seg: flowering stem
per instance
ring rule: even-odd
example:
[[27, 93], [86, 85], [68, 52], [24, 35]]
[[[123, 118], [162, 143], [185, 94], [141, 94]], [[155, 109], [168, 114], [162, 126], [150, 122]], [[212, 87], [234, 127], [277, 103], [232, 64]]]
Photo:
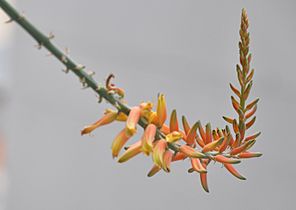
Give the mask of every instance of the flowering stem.
[[[67, 71], [72, 71], [85, 85], [89, 87], [99, 95], [118, 109], [118, 111], [122, 112], [128, 115], [130, 111], [129, 107], [118, 100], [111, 94], [109, 94], [107, 89], [103, 87], [99, 87], [96, 81], [92, 77], [92, 76], [87, 73], [84, 66], [78, 64], [69, 57], [62, 51], [51, 42], [51, 37], [45, 35], [39, 30], [12, 6], [5, 0], [0, 0], [0, 6], [11, 19], [9, 22], [14, 21], [18, 23], [21, 27], [35, 39], [40, 47], [44, 47], [63, 64], [66, 66]], [[147, 124], [146, 120], [143, 118], [141, 118], [138, 123], [141, 127], [146, 128]], [[178, 146], [172, 143], [169, 143], [169, 148], [178, 153], [179, 149]], [[157, 135], [160, 137], [166, 136], [158, 130], [157, 131]]]

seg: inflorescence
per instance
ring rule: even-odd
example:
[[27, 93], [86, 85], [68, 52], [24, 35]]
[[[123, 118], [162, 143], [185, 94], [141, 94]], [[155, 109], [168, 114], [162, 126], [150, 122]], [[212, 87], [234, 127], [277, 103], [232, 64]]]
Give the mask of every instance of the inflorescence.
[[[237, 171], [233, 165], [240, 163], [242, 159], [261, 157], [261, 153], [250, 151], [251, 147], [255, 144], [260, 132], [253, 134], [247, 134], [248, 129], [254, 125], [256, 119], [255, 114], [259, 99], [248, 102], [249, 95], [253, 84], [254, 69], [250, 70], [251, 56], [249, 52], [249, 45], [250, 41], [248, 29], [249, 25], [248, 18], [245, 9], [242, 10], [240, 30], [239, 32], [240, 36], [239, 48], [240, 62], [236, 67], [239, 89], [230, 83], [230, 87], [234, 94], [231, 98], [232, 105], [237, 114], [237, 117], [223, 117], [228, 124], [223, 128], [212, 129], [210, 122], [203, 126], [199, 120], [191, 125], [185, 116], [182, 116], [182, 130], [180, 127], [176, 110], [172, 111], [168, 119], [165, 96], [159, 93], [157, 104], [155, 109], [153, 109], [154, 105], [149, 101], [140, 103], [139, 105], [129, 108], [124, 99], [125, 91], [111, 82], [115, 75], [110, 74], [106, 81], [105, 87], [98, 86], [93, 77], [93, 72], [87, 72], [84, 66], [76, 63], [64, 53], [52, 44], [53, 34], [46, 36], [33, 25], [21, 14], [16, 10], [5, 0], [0, 0], [0, 6], [8, 15], [10, 19], [7, 23], [15, 21], [37, 41], [39, 50], [44, 47], [66, 67], [65, 72], [71, 71], [78, 77], [84, 88], [92, 88], [99, 96], [99, 103], [104, 100], [114, 106], [116, 109], [106, 109], [103, 117], [96, 122], [84, 128], [81, 132], [82, 135], [91, 133], [96, 128], [118, 121], [125, 123], [124, 127], [114, 139], [111, 147], [113, 158], [118, 158], [118, 162], [123, 163], [140, 154], [152, 157], [153, 165], [148, 174], [149, 178], [162, 170], [168, 173], [171, 171], [171, 164], [177, 161], [188, 160], [191, 166], [188, 170], [189, 173], [197, 172], [199, 174], [202, 186], [205, 191], [209, 192], [207, 180], [207, 166], [212, 162], [219, 162], [233, 175], [239, 179], [243, 180], [247, 179]], [[141, 139], [132, 144], [127, 145], [128, 141], [138, 132], [138, 124], [144, 129]]]
[[[230, 83], [230, 87], [235, 96], [231, 96], [232, 105], [238, 116], [237, 118], [223, 117], [226, 122], [230, 124], [221, 129], [220, 128], [212, 129], [210, 122], [204, 126], [198, 121], [192, 125], [189, 124], [186, 117], [182, 115], [182, 123], [183, 129], [180, 128], [176, 110], [171, 111], [169, 122], [166, 125], [167, 117], [167, 112], [165, 96], [159, 93], [156, 109], [154, 111], [152, 102], [143, 102], [138, 105], [131, 108], [129, 115], [117, 110], [107, 109], [101, 119], [94, 123], [84, 128], [81, 132], [82, 135], [90, 133], [95, 129], [101, 126], [117, 121], [125, 122], [125, 126], [114, 139], [112, 145], [112, 154], [113, 158], [118, 158], [118, 163], [123, 163], [140, 154], [151, 156], [154, 164], [148, 174], [149, 178], [161, 170], [167, 172], [171, 171], [171, 163], [186, 159], [190, 162], [191, 166], [188, 170], [189, 173], [195, 172], [199, 173], [202, 186], [205, 191], [209, 192], [207, 180], [207, 166], [211, 161], [222, 163], [225, 168], [233, 175], [242, 180], [247, 179], [237, 171], [233, 165], [241, 162], [241, 159], [259, 157], [263, 154], [256, 152], [249, 152], [250, 148], [254, 145], [260, 132], [250, 135], [246, 135], [247, 130], [255, 123], [258, 98], [248, 103], [247, 102], [253, 82], [254, 68], [250, 72], [251, 55], [249, 52], [249, 45], [248, 18], [245, 10], [243, 8], [241, 18], [239, 50], [240, 58], [240, 65], [236, 66], [237, 75], [239, 83], [240, 90]], [[116, 95], [122, 100], [124, 96], [124, 90], [115, 86], [110, 80], [115, 76], [112, 74], [106, 79], [106, 88], [109, 94]], [[125, 146], [130, 139], [134, 136], [137, 131], [137, 125], [142, 118], [146, 123], [142, 137], [137, 141], [129, 146]], [[119, 156], [120, 152], [124, 147], [125, 151]]]

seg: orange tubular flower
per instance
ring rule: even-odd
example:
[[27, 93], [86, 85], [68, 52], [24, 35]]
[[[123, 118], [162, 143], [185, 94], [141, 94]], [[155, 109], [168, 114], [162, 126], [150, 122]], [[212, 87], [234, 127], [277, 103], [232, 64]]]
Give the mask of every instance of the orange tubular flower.
[[224, 152], [229, 145], [230, 143], [230, 136], [231, 135], [227, 134], [226, 135], [223, 142], [222, 143], [219, 149], [220, 154], [221, 153]]
[[113, 158], [118, 157], [118, 155], [120, 151], [125, 144], [130, 138], [133, 135], [129, 135], [131, 134], [125, 130], [127, 129], [125, 127], [116, 137], [113, 142], [111, 147], [112, 151], [112, 154]]
[[128, 118], [126, 124], [126, 128], [128, 133], [132, 135], [135, 134], [136, 130], [136, 127], [139, 120], [141, 116], [141, 111], [140, 107], [136, 106], [137, 107], [132, 107], [128, 116]]
[[175, 161], [183, 160], [187, 158], [187, 157], [184, 153], [180, 152], [177, 152], [177, 153], [173, 155], [172, 161], [174, 162]]
[[218, 155], [214, 157], [214, 160], [221, 163], [222, 163], [237, 164], [241, 162], [240, 160], [236, 159], [234, 159], [228, 158], [222, 155]]
[[224, 164], [225, 167], [231, 174], [239, 179], [244, 180], [246, 180], [246, 178], [239, 173], [233, 166], [234, 165], [228, 164]]
[[231, 155], [235, 155], [245, 151], [249, 149], [253, 144], [254, 146], [254, 144], [256, 140], [250, 140], [238, 147], [233, 149], [230, 153]]
[[122, 163], [127, 161], [140, 153], [141, 153], [142, 142], [140, 141], [138, 141], [129, 147], [128, 148], [118, 160], [119, 163]]
[[[204, 190], [209, 193], [209, 189], [207, 179], [207, 173], [200, 173], [200, 176], [201, 184]], [[209, 162], [206, 160], [204, 160], [203, 162], [202, 160], [202, 164], [205, 169], [206, 169], [207, 165]]]
[[203, 140], [204, 143], [206, 143], [206, 134], [202, 126], [200, 121], [196, 122], [198, 123], [199, 132], [202, 140]]
[[176, 131], [180, 131], [179, 130], [177, 115], [176, 110], [173, 110], [171, 114], [170, 121], [170, 132]]
[[185, 116], [182, 116], [182, 122], [184, 130], [186, 135], [188, 135], [190, 128], [190, 126], [188, 122], [187, 121]]
[[163, 171], [170, 172], [170, 167], [172, 160], [173, 154], [170, 150], [166, 150], [163, 157], [163, 164], [162, 168], [165, 170]]
[[239, 158], [250, 158], [261, 157], [262, 155], [262, 153], [256, 152], [249, 152], [245, 151], [247, 152], [243, 152], [238, 155]]
[[159, 94], [158, 99], [157, 109], [158, 123], [158, 127], [162, 127], [162, 126], [166, 120], [167, 118], [167, 114], [166, 103], [165, 96], [163, 94]]
[[156, 130], [156, 126], [153, 124], [149, 124], [146, 128], [144, 132], [143, 136], [141, 140], [142, 142], [142, 149], [144, 153], [144, 154], [149, 155], [152, 150], [153, 146], [153, 142], [155, 138]]
[[203, 165], [202, 164], [200, 159], [196, 158], [191, 158], [191, 163], [193, 170], [198, 172], [201, 173], [206, 173], [207, 171]]
[[197, 151], [193, 148], [187, 145], [183, 145], [181, 146], [180, 147], [180, 152], [184, 153], [187, 156], [193, 158], [207, 158], [205, 157], [207, 156], [202, 153]]
[[166, 150], [167, 144], [167, 142], [163, 139], [161, 139], [157, 141], [153, 148], [153, 155], [152, 153], [153, 162], [158, 166], [162, 168], [163, 167], [164, 157], [163, 157]]
[[205, 143], [208, 144], [212, 142], [212, 134], [211, 125], [209, 122], [206, 126], [206, 139]]
[[150, 177], [154, 176], [155, 174], [161, 170], [161, 168], [159, 166], [155, 165], [153, 165], [153, 166], [148, 173], [147, 176]]
[[187, 133], [186, 140], [187, 144], [190, 145], [194, 144], [195, 139], [197, 135], [198, 122], [196, 122], [189, 130]]
[[111, 112], [110, 110], [106, 110], [105, 115], [100, 119], [96, 122], [88, 126], [84, 127], [85, 128], [81, 131], [81, 135], [84, 135], [90, 133], [95, 129], [101, 126], [109, 124], [116, 120], [116, 119], [118, 115], [118, 113], [114, 111]]

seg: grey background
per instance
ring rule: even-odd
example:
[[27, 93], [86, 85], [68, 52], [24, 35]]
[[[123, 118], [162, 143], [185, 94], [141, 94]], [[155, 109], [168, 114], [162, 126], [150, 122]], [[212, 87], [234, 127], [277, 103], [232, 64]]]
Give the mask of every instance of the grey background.
[[18, 27], [11, 25], [16, 28], [13, 49], [9, 113], [11, 117], [7, 120], [8, 152], [8, 169], [10, 184], [8, 195], [8, 209], [20, 210], [129, 209], [244, 209], [293, 209], [296, 183], [295, 154], [295, 87], [295, 39], [296, 35], [295, 20], [295, 1], [178, 1], [152, 0], [148, 1], [130, 0], [119, 1], [103, 0], [94, 1], [52, 0], [25, 0], [17, 2], [17, 8], [24, 11], [27, 17], [46, 33], [53, 32], [56, 36], [55, 43], [62, 47], [69, 47], [71, 56], [97, 73], [95, 78], [102, 82], [111, 71], [117, 76], [116, 83], [127, 91], [127, 100], [131, 106], [145, 100], [156, 101], [157, 92], [166, 93], [169, 110], [176, 108], [180, 116], [185, 113], [191, 123], [199, 119], [204, 123], [211, 122], [213, 127], [224, 125], [221, 115], [234, 115], [230, 102], [229, 82], [236, 82], [235, 65], [238, 61], [238, 36], [241, 8], [246, 7], [250, 19], [251, 49], [254, 59], [252, 63], [256, 70], [253, 97], [261, 97], [257, 114], [256, 130], [264, 132], [252, 150], [264, 152], [263, 158], [245, 161], [237, 168], [249, 179], [245, 181], [237, 180], [218, 164], [210, 165], [209, 174], [210, 195], [201, 190], [198, 174], [187, 174], [188, 162], [173, 164], [171, 175], [161, 173], [152, 178], [145, 177], [152, 164], [150, 158], [138, 157], [125, 164], [119, 164], [111, 158], [110, 144], [121, 127], [120, 123], [99, 129], [91, 136], [80, 137], [80, 128], [98, 119], [108, 104], [97, 104], [93, 92], [89, 90], [82, 90], [73, 74], [66, 75], [61, 72], [62, 67], [54, 58], [46, 56], [47, 52], [34, 49], [35, 42]]

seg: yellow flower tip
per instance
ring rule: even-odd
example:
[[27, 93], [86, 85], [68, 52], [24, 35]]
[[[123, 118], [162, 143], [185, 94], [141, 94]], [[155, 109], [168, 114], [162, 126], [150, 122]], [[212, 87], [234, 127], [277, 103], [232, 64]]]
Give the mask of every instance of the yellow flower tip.
[[164, 160], [164, 154], [166, 150], [167, 144], [167, 142], [163, 139], [159, 139], [161, 140], [158, 140], [153, 148], [153, 155], [152, 153], [153, 162], [158, 166], [162, 168]]
[[111, 123], [115, 120], [117, 116], [117, 112], [111, 112], [106, 110], [104, 116], [96, 122], [90, 125], [83, 127], [85, 128], [81, 131], [81, 135], [89, 134], [90, 133], [97, 128], [101, 126], [106, 125]]
[[143, 150], [144, 154], [149, 155], [152, 150], [153, 146], [153, 142], [155, 138], [156, 130], [156, 126], [153, 124], [149, 124], [146, 128], [143, 135], [141, 140], [142, 144], [142, 152]]
[[137, 107], [132, 107], [129, 114], [127, 119], [126, 126], [128, 133], [132, 135], [136, 132], [136, 127], [139, 120], [141, 116], [141, 111], [140, 107], [136, 106]]
[[128, 116], [122, 112], [119, 112], [116, 118], [117, 122], [118, 121], [124, 122], [127, 121]]
[[184, 153], [187, 156], [193, 158], [205, 158], [206, 156], [206, 155], [202, 153], [197, 151], [193, 148], [187, 145], [183, 145], [181, 146], [180, 147], [180, 152]]
[[153, 103], [148, 101], [149, 102], [143, 102], [140, 104], [140, 108], [143, 110], [147, 110], [151, 111], [153, 107]]
[[177, 141], [181, 139], [182, 137], [183, 139], [183, 135], [182, 133], [177, 131], [173, 131], [173, 132], [166, 135], [166, 141], [170, 143], [176, 142]]
[[133, 135], [128, 135], [130, 134], [126, 131], [125, 127], [115, 138], [112, 143], [111, 150], [112, 148], [112, 154], [113, 158], [114, 158], [118, 157], [119, 153], [122, 148], [130, 138]]
[[142, 143], [141, 141], [138, 141], [129, 147], [128, 148], [118, 160], [119, 163], [121, 163], [125, 162], [134, 157], [140, 153], [141, 153], [141, 149]]
[[167, 112], [165, 96], [163, 94], [159, 94], [158, 99], [157, 108], [158, 124], [159, 127], [163, 127], [161, 126], [163, 125], [167, 118]]

